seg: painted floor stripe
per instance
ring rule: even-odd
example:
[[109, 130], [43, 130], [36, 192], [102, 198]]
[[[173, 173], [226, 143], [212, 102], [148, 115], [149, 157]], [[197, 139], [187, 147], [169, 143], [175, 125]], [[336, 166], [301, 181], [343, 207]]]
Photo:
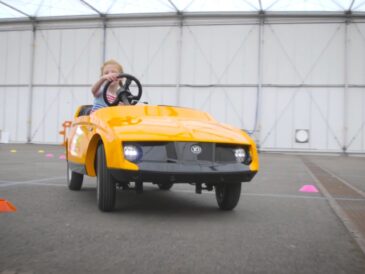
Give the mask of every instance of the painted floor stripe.
[[351, 184], [346, 181], [346, 180], [339, 176], [335, 174], [329, 170], [323, 167], [321, 167], [321, 168], [332, 176], [337, 179], [350, 188], [365, 198], [365, 194], [364, 191], [361, 190], [357, 188]]
[[[252, 193], [242, 192], [241, 195], [246, 196], [262, 197], [277, 198], [292, 198], [297, 199], [295, 198], [304, 199], [312, 199], [323, 200], [327, 200], [327, 198], [322, 196], [314, 196], [300, 195], [282, 194], [262, 193]], [[335, 198], [335, 200], [354, 201], [365, 202], [365, 199], [349, 198], [342, 197], [340, 198]], [[171, 190], [171, 192], [191, 193], [195, 193], [195, 191], [187, 190]], [[202, 194], [216, 195], [215, 194], [215, 192], [202, 192]]]
[[[321, 191], [326, 198], [330, 206], [338, 217], [340, 219], [351, 234], [364, 254], [365, 254], [365, 237], [363, 236], [363, 232], [356, 222], [348, 213], [348, 209], [344, 208], [336, 199], [327, 189], [323, 184], [321, 180], [316, 176], [315, 171], [321, 170], [326, 171], [312, 162], [307, 160], [303, 159], [302, 160], [307, 171]], [[333, 176], [333, 174], [327, 172], [327, 176], [331, 176], [337, 179], [338, 181], [343, 183], [342, 181]], [[358, 211], [360, 211], [360, 207], [364, 205], [359, 205]], [[350, 188], [358, 194], [354, 189]], [[361, 198], [355, 198], [361, 200]], [[346, 186], [346, 184], [343, 185]]]
[[[37, 184], [43, 182], [53, 181], [56, 180], [65, 179], [65, 176], [62, 176], [58, 177], [53, 177], [49, 178], [37, 179], [25, 181], [13, 181], [15, 182], [7, 181], [1, 181], [0, 183], [0, 187], [13, 186], [13, 185], [26, 184]], [[51, 184], [54, 185], [56, 184]]]
[[[17, 181], [13, 182], [7, 181], [0, 181], [0, 187], [4, 187], [20, 185], [30, 185], [45, 186], [49, 186], [66, 187], [66, 184], [62, 183], [49, 183], [49, 181], [53, 181], [62, 179], [65, 180], [64, 175], [59, 177], [55, 177], [39, 179], [24, 181]], [[294, 194], [285, 194], [263, 193], [252, 193], [242, 192], [241, 194], [244, 196], [262, 197], [275, 198], [280, 198], [303, 199], [324, 200], [328, 200], [326, 197], [320, 196], [296, 195]], [[334, 200], [345, 201], [352, 201], [365, 202], [365, 197], [364, 199], [360, 198], [333, 197]], [[172, 189], [171, 192], [180, 193], [184, 193], [195, 194], [195, 190]], [[202, 194], [215, 195], [214, 191], [211, 192], [203, 191]]]

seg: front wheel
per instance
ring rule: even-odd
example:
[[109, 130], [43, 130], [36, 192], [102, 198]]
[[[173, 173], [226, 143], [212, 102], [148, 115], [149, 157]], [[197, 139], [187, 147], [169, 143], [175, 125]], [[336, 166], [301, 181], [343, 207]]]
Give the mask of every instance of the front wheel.
[[77, 173], [71, 170], [69, 166], [69, 162], [67, 160], [67, 180], [68, 188], [71, 190], [77, 191], [81, 189], [83, 181], [83, 174]]
[[218, 205], [221, 210], [232, 210], [235, 208], [239, 201], [241, 192], [241, 183], [230, 183], [228, 184], [217, 184], [215, 187], [216, 198]]
[[112, 211], [115, 205], [116, 185], [115, 181], [110, 172], [107, 168], [105, 152], [103, 144], [98, 146], [97, 155], [97, 202], [98, 206], [101, 211]]

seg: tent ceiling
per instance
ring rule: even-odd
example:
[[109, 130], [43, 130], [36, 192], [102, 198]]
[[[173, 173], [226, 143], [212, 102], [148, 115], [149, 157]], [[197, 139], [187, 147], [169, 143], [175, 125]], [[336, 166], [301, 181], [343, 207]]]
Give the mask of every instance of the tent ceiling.
[[344, 13], [350, 11], [354, 13], [365, 13], [365, 0], [0, 0], [0, 20], [29, 18], [34, 19], [47, 17], [84, 16], [82, 15], [97, 16], [122, 14], [169, 13], [175, 13], [184, 14], [202, 12], [245, 12], [258, 13], [264, 11], [267, 13], [284, 12], [288, 13], [295, 12], [309, 13], [314, 12], [337, 13]]

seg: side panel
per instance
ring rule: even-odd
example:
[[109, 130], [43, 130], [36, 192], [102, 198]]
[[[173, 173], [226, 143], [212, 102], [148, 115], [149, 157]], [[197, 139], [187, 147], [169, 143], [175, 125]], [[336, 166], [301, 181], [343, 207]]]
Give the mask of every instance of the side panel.
[[33, 99], [34, 105], [32, 115], [31, 140], [35, 143], [62, 143], [62, 137], [57, 133], [60, 131], [62, 123], [66, 120], [72, 120], [75, 111], [80, 105], [91, 104], [93, 101], [91, 93], [89, 88], [75, 87], [37, 87], [33, 89]]
[[78, 117], [75, 121], [71, 126], [70, 133], [67, 140], [68, 143], [67, 152], [68, 161], [79, 164], [85, 165], [86, 163], [87, 152], [90, 140], [91, 140], [93, 127], [89, 122], [90, 118], [89, 116], [81, 116], [83, 117]]
[[2, 134], [7, 134], [9, 138], [9, 142], [27, 142], [27, 128], [29, 123], [28, 110], [28, 106], [29, 96], [26, 87], [0, 87], [0, 130]]
[[27, 142], [27, 130], [29, 123], [28, 111], [29, 107], [29, 90], [28, 85], [30, 76], [31, 37], [32, 31], [1, 31], [0, 34], [0, 116], [0, 132], [9, 137], [9, 142]]
[[177, 68], [178, 56], [177, 51], [178, 43], [177, 45], [179, 31], [178, 27], [170, 26], [164, 27], [127, 27], [111, 28], [107, 30], [107, 54], [106, 59], [114, 58], [123, 65], [125, 71], [136, 76], [144, 85], [153, 84], [157, 84], [161, 85], [170, 84], [175, 85], [177, 78]]
[[[261, 135], [260, 143], [263, 149], [306, 149], [313, 150], [342, 151], [343, 141], [343, 127], [344, 123], [343, 116], [343, 90], [339, 88], [326, 89], [322, 88], [315, 88], [299, 90], [293, 90], [282, 88], [264, 88], [262, 106]], [[309, 142], [301, 144], [295, 142], [295, 133], [297, 129], [302, 129], [309, 130]]]
[[257, 119], [256, 107], [258, 94], [255, 88], [231, 87], [201, 88], [186, 87], [182, 88], [180, 96], [181, 106], [188, 107], [207, 112], [220, 122], [228, 124], [244, 130], [250, 132], [254, 129]]

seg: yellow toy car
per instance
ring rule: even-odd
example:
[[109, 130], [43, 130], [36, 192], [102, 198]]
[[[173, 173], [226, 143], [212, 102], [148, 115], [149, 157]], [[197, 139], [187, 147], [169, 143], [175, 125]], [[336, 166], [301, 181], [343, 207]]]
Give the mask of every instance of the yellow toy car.
[[[97, 205], [101, 211], [112, 211], [115, 206], [116, 188], [135, 189], [138, 193], [143, 192], [143, 183], [155, 183], [161, 190], [168, 190], [176, 183], [187, 183], [195, 186], [196, 193], [201, 193], [202, 189], [211, 191], [215, 189], [217, 203], [221, 210], [232, 210], [237, 204], [240, 198], [242, 182], [249, 182], [257, 172], [259, 167], [258, 156], [255, 143], [244, 131], [219, 123], [208, 114], [204, 112], [188, 108], [159, 105], [155, 106], [144, 104], [136, 105], [142, 94], [142, 87], [138, 79], [128, 74], [119, 75], [123, 84], [114, 102], [108, 102], [106, 94], [110, 81], [106, 84], [103, 90], [103, 96], [105, 101], [110, 107], [101, 108], [90, 114], [91, 105], [79, 107], [75, 114], [73, 122], [64, 123], [65, 130], [60, 133], [64, 135], [64, 144], [66, 148], [68, 186], [70, 190], [81, 190], [84, 175], [97, 176]], [[133, 94], [132, 88], [137, 89], [137, 95]], [[127, 105], [118, 106], [120, 101]]]

